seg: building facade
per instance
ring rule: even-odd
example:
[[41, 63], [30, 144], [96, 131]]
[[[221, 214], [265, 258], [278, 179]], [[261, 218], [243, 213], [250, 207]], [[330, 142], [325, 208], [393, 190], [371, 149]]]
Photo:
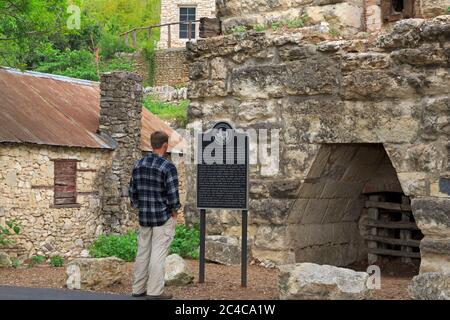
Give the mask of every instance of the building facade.
[[[172, 25], [169, 30], [168, 26], [161, 27], [160, 36], [160, 40], [158, 44], [158, 49], [177, 48], [184, 48], [186, 43], [189, 39], [188, 26], [188, 21], [196, 21], [203, 17], [215, 17], [215, 0], [161, 0], [161, 24], [184, 22], [184, 24], [176, 25]], [[196, 40], [199, 36], [199, 23], [193, 23], [191, 30], [191, 38]]]

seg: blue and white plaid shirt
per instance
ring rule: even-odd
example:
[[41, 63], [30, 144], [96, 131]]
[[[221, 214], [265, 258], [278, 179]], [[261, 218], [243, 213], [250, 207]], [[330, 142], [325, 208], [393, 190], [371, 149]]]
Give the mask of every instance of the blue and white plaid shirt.
[[178, 188], [179, 184], [177, 170], [174, 164], [163, 157], [153, 153], [152, 152], [137, 162], [133, 170], [129, 188], [129, 194], [132, 206], [139, 209], [139, 222], [141, 226], [150, 227], [163, 226], [171, 216], [172, 212], [177, 210], [181, 207], [179, 197], [179, 192]]

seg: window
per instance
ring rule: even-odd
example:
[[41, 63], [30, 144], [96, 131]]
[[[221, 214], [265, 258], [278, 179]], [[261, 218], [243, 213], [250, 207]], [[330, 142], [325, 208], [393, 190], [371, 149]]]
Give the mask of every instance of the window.
[[[196, 19], [196, 8], [194, 7], [180, 7], [180, 22], [184, 22], [195, 21]], [[189, 27], [188, 23], [184, 23], [180, 25], [179, 39], [189, 39], [189, 32], [188, 34]], [[191, 36], [192, 40], [196, 38], [196, 24], [192, 23]]]
[[76, 188], [77, 164], [77, 160], [54, 160], [54, 205], [56, 206], [71, 205], [76, 204], [77, 193]]

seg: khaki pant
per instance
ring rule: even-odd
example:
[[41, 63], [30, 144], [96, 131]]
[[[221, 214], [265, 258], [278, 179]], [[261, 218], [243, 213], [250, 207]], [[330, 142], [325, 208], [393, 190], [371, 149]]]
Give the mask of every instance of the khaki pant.
[[134, 273], [133, 294], [141, 294], [146, 291], [148, 295], [161, 295], [164, 291], [165, 261], [169, 248], [175, 234], [176, 220], [171, 217], [163, 226], [157, 227], [140, 227], [138, 235], [138, 248], [137, 255], [134, 267]]

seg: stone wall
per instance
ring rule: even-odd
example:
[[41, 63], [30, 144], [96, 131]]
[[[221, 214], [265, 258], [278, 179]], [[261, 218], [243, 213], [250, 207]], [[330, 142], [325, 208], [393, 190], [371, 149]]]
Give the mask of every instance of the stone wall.
[[[267, 259], [282, 263], [306, 260], [304, 251], [298, 249], [308, 241], [300, 231], [303, 223], [290, 217], [306, 216], [318, 220], [314, 213], [318, 210], [310, 200], [299, 202], [299, 193], [316, 179], [309, 179], [329, 144], [352, 144], [355, 151], [360, 144], [374, 143], [383, 145], [394, 167], [404, 193], [411, 198], [415, 219], [425, 236], [421, 250], [423, 271], [441, 271], [449, 268], [450, 197], [448, 189], [450, 120], [450, 77], [448, 72], [450, 55], [450, 16], [442, 16], [430, 20], [412, 19], [400, 21], [389, 31], [380, 35], [374, 43], [364, 39], [320, 42], [321, 34], [309, 35], [298, 32], [282, 35], [252, 32], [208, 39], [189, 45], [190, 73], [189, 95], [191, 102], [189, 109], [190, 126], [202, 126], [205, 130], [216, 120], [230, 120], [239, 128], [257, 128], [280, 129], [280, 171], [268, 169], [261, 165], [252, 165], [251, 170], [250, 235], [254, 240], [253, 255], [262, 260]], [[240, 216], [238, 212], [212, 212], [208, 213], [208, 234], [240, 235]], [[187, 189], [186, 220], [191, 221], [196, 217], [195, 202], [195, 169], [187, 169]], [[352, 200], [361, 194], [360, 186], [338, 186], [329, 179], [323, 190], [350, 192], [345, 208], [339, 209], [339, 203], [329, 206], [344, 214]], [[340, 232], [334, 232], [327, 241], [331, 244], [352, 242], [347, 239], [339, 240]], [[374, 154], [363, 158], [354, 168], [360, 166]], [[356, 216], [361, 213], [357, 206], [350, 212]], [[337, 257], [331, 262], [349, 262]], [[373, 174], [377, 170], [375, 165], [368, 171]]]
[[[92, 149], [41, 146], [22, 144], [0, 144], [0, 224], [4, 225], [5, 221], [15, 219], [21, 224], [22, 228], [20, 235], [12, 239], [17, 243], [11, 253], [28, 256], [37, 254], [44, 255], [60, 255], [68, 257], [79, 255], [90, 243], [107, 230], [105, 217], [102, 213], [102, 197], [105, 191], [101, 187], [107, 183], [105, 179], [112, 164], [111, 152]], [[52, 159], [77, 159], [77, 202], [80, 207], [68, 208], [57, 208], [53, 206], [54, 171]]]
[[[382, 12], [383, 3], [390, 0], [256, 0], [217, 0], [217, 6], [218, 14], [223, 20], [223, 27], [225, 32], [236, 25], [252, 26], [258, 24], [270, 24], [274, 22], [296, 17], [306, 14], [310, 17], [312, 23], [328, 22], [333, 30], [343, 36], [352, 35], [362, 31], [367, 31], [371, 32], [381, 30], [384, 24]], [[415, 0], [414, 5], [414, 17], [428, 18], [438, 16], [444, 14], [448, 6], [448, 0]]]
[[100, 103], [99, 133], [115, 141], [116, 147], [112, 154], [112, 163], [106, 174], [104, 187], [106, 192], [102, 199], [102, 207], [105, 223], [108, 228], [107, 232], [122, 233], [131, 225], [133, 225], [134, 219], [129, 215], [134, 213], [130, 206], [128, 196], [128, 188], [132, 169], [135, 163], [142, 155], [141, 147], [142, 90], [141, 78], [138, 74], [127, 72], [102, 73], [100, 87], [101, 92]]
[[156, 66], [154, 86], [174, 86], [185, 85], [188, 81], [188, 64], [186, 58], [186, 52], [185, 48], [179, 48], [175, 49], [156, 50], [155, 54], [155, 62]]
[[[179, 7], [185, 6], [188, 7], [197, 7], [197, 13], [196, 21], [202, 17], [215, 17], [215, 0], [161, 0], [161, 24], [180, 22]], [[174, 48], [179, 47], [184, 48], [186, 43], [188, 40], [179, 38], [179, 26], [174, 24], [171, 28], [171, 47]], [[158, 49], [164, 49], [168, 48], [168, 34], [169, 32], [167, 27], [162, 27], [158, 44]], [[199, 25], [197, 22], [196, 27], [196, 35], [198, 38], [199, 32]]]

